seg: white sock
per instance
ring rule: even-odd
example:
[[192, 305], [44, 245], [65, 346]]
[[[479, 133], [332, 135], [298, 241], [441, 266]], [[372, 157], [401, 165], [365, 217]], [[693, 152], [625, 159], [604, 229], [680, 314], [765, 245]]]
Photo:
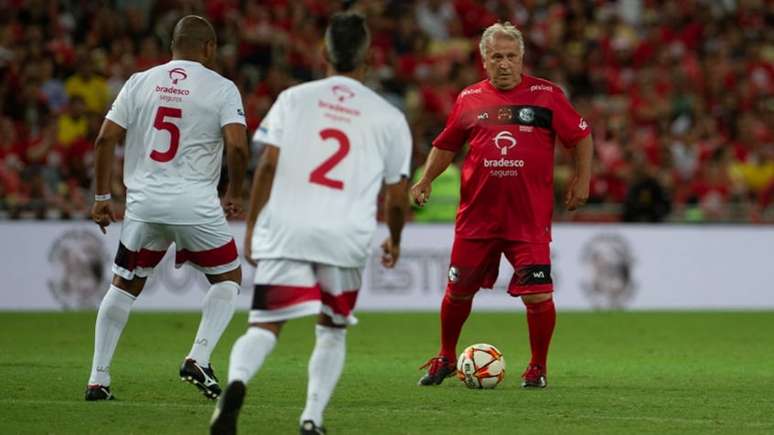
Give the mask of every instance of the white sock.
[[240, 337], [235, 343], [231, 351], [228, 378], [229, 383], [235, 381], [241, 381], [246, 385], [258, 371], [266, 358], [272, 351], [278, 338], [271, 332], [265, 329], [258, 327], [249, 327], [245, 334]]
[[109, 372], [113, 355], [120, 337], [126, 324], [134, 301], [136, 297], [123, 290], [111, 285], [100, 305], [95, 326], [95, 339], [93, 361], [89, 381], [90, 385], [97, 384], [109, 387], [111, 380]]
[[188, 356], [202, 366], [209, 366], [210, 357], [222, 334], [232, 318], [236, 305], [236, 300], [239, 290], [239, 285], [232, 281], [224, 281], [212, 285], [203, 300], [202, 316], [195, 340]]
[[322, 416], [344, 367], [346, 348], [346, 329], [316, 325], [316, 340], [315, 347], [310, 359], [308, 369], [309, 375], [306, 406], [300, 418], [300, 422], [311, 420], [318, 426], [322, 425], [323, 420]]

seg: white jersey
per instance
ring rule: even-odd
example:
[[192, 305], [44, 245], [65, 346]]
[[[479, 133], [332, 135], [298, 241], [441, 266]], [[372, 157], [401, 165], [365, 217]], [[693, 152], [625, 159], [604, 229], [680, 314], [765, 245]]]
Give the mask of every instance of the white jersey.
[[252, 254], [255, 259], [282, 258], [301, 260], [344, 267], [364, 267], [376, 225], [377, 198], [383, 183], [393, 184], [408, 176], [411, 152], [411, 135], [405, 118], [402, 113], [374, 92], [356, 80], [340, 76], [331, 77], [295, 86], [281, 93], [256, 132], [254, 140], [280, 148], [279, 161], [270, 198], [257, 220], [252, 239]]
[[246, 124], [240, 93], [234, 83], [197, 62], [180, 60], [175, 60], [133, 75], [124, 85], [106, 117], [127, 130], [124, 155], [124, 180], [127, 190], [126, 215], [137, 221], [173, 224], [202, 224], [221, 218], [223, 214], [217, 191], [221, 168], [223, 150], [222, 127], [230, 123]]

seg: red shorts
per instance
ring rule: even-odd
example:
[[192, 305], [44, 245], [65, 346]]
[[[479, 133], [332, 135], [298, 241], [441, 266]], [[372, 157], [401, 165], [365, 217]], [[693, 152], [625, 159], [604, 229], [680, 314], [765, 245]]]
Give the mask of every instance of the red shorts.
[[508, 293], [514, 296], [553, 292], [551, 273], [550, 251], [548, 243], [533, 243], [500, 239], [473, 239], [455, 238], [452, 250], [447, 291], [460, 295], [474, 294], [481, 288], [492, 288], [497, 280], [501, 254], [503, 254], [515, 270], [508, 287]]

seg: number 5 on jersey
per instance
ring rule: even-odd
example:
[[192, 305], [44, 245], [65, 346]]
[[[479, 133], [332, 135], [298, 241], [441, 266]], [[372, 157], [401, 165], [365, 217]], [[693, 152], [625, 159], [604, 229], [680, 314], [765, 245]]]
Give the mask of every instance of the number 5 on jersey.
[[344, 182], [340, 180], [336, 180], [329, 178], [327, 174], [337, 166], [347, 155], [350, 149], [350, 142], [345, 133], [337, 129], [327, 128], [319, 132], [320, 137], [324, 140], [332, 139], [338, 142], [339, 147], [337, 151], [311, 172], [309, 179], [311, 183], [319, 184], [334, 189], [343, 190]]
[[178, 150], [180, 137], [180, 132], [178, 126], [165, 120], [165, 118], [182, 118], [182, 111], [180, 108], [162, 107], [158, 108], [153, 125], [156, 130], [165, 130], [169, 132], [170, 140], [169, 146], [167, 150], [162, 152], [153, 149], [150, 155], [151, 159], [163, 163], [171, 161], [175, 156]]

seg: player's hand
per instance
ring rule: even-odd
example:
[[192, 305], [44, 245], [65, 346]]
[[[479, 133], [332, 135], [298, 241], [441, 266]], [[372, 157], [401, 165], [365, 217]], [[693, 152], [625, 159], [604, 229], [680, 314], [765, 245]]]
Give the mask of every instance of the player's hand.
[[413, 186], [410, 191], [410, 195], [413, 201], [417, 206], [422, 207], [430, 198], [432, 188], [430, 182], [422, 179]]
[[252, 258], [252, 245], [253, 231], [250, 227], [246, 232], [243, 244], [243, 256], [247, 263], [255, 267], [257, 266], [257, 262]]
[[103, 234], [106, 234], [106, 227], [110, 225], [110, 223], [116, 221], [115, 213], [112, 209], [112, 203], [110, 199], [105, 201], [95, 201], [91, 213], [91, 217], [94, 222], [99, 225]]
[[400, 245], [393, 243], [392, 239], [389, 236], [381, 245], [383, 251], [382, 260], [381, 259], [382, 265], [386, 268], [393, 268], [396, 264], [399, 258], [400, 254]]
[[589, 197], [590, 181], [587, 179], [581, 179], [576, 176], [573, 176], [566, 192], [565, 202], [566, 210], [573, 211], [585, 204]]
[[235, 218], [239, 218], [243, 216], [243, 207], [241, 197], [227, 192], [224, 196], [222, 203], [223, 208], [227, 219]]

